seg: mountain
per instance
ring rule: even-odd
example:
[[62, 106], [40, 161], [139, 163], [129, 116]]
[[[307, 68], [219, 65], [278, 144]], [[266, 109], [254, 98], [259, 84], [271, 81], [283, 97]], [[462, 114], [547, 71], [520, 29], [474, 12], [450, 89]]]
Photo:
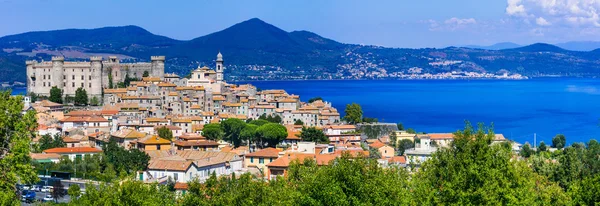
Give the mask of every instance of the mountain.
[[572, 41], [568, 42], [556, 44], [555, 45], [568, 50], [577, 51], [591, 51], [600, 48], [600, 42], [596, 41]]
[[84, 60], [93, 55], [118, 55], [123, 62], [148, 61], [151, 55], [167, 55], [166, 71], [185, 75], [198, 66], [213, 66], [216, 53], [220, 51], [224, 56], [226, 67], [225, 74], [227, 81], [254, 80], [308, 79], [377, 79], [396, 78], [403, 74], [418, 72], [431, 74], [454, 71], [492, 72], [505, 71], [530, 76], [542, 76], [551, 75], [581, 77], [600, 77], [600, 50], [586, 52], [580, 51], [570, 51], [554, 45], [539, 43], [526, 46], [520, 46], [513, 43], [501, 43], [482, 48], [461, 47], [409, 49], [340, 43], [308, 31], [286, 31], [255, 18], [237, 24], [220, 31], [186, 41], [177, 40], [157, 35], [137, 26], [109, 27], [94, 29], [73, 29], [31, 32], [0, 37], [0, 81], [25, 81], [25, 60], [49, 60], [54, 55], [63, 55], [68, 60]]
[[500, 42], [502, 43], [497, 43], [492, 45], [486, 46], [468, 45], [462, 47], [478, 49], [491, 50], [496, 50], [509, 49], [521, 47], [521, 45], [515, 43], [509, 42]]

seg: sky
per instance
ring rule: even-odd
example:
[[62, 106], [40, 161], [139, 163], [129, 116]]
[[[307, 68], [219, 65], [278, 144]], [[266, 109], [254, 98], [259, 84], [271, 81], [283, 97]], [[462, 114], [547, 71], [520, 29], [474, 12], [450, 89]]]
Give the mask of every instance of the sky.
[[187, 1], [181, 0], [107, 1], [57, 0], [0, 0], [0, 36], [32, 31], [53, 30], [71, 28], [95, 28], [109, 26], [136, 25], [144, 28], [153, 33], [181, 40], [188, 40], [224, 29], [234, 24], [255, 17], [287, 31], [306, 30], [343, 43], [364, 44], [391, 47], [415, 48], [475, 45], [489, 45], [501, 42], [512, 42], [524, 45], [538, 42], [557, 43], [572, 41], [600, 41], [600, 0], [399, 0], [284, 0], [238, 0], [201, 0]]

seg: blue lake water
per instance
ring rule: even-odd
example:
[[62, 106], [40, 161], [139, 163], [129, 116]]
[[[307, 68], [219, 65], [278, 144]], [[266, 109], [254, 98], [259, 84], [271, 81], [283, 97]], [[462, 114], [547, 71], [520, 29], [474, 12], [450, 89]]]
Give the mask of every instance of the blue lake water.
[[262, 89], [285, 89], [288, 93], [300, 95], [302, 100], [306, 101], [312, 97], [319, 96], [333, 104], [342, 114], [346, 104], [355, 102], [361, 105], [365, 116], [378, 118], [382, 122], [402, 122], [405, 127], [429, 133], [438, 132], [453, 132], [464, 127], [464, 121], [468, 120], [474, 124], [481, 122], [487, 124], [494, 123], [495, 133], [502, 133], [508, 138], [522, 143], [527, 142], [533, 143], [536, 132], [538, 141], [550, 143], [553, 136], [560, 133], [565, 134], [568, 142], [586, 142], [590, 139], [600, 139], [600, 80], [592, 79], [571, 79], [543, 78], [538, 79], [514, 81], [498, 80], [385, 80], [371, 81], [365, 80], [335, 81], [274, 81], [248, 82]]
[[[537, 141], [544, 141], [549, 144], [553, 136], [560, 133], [565, 134], [568, 142], [586, 142], [590, 139], [600, 139], [600, 80], [592, 79], [566, 79], [544, 78], [538, 79], [514, 81], [494, 80], [387, 80], [369, 81], [365, 80], [329, 81], [266, 81], [248, 82], [262, 89], [285, 89], [288, 93], [300, 95], [302, 100], [306, 101], [312, 97], [319, 96], [332, 103], [342, 114], [346, 104], [355, 102], [361, 105], [365, 116], [378, 118], [381, 122], [402, 122], [406, 127], [429, 133], [438, 132], [453, 132], [464, 127], [464, 121], [468, 120], [474, 124], [481, 122], [488, 124], [494, 123], [496, 133], [503, 133], [507, 138], [522, 142], [533, 142], [533, 134], [537, 132]], [[25, 89], [15, 89], [12, 94], [25, 93]]]

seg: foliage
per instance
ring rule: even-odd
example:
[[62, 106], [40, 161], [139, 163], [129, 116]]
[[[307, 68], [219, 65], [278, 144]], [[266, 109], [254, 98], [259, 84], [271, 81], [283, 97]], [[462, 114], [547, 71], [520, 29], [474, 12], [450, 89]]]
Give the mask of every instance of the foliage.
[[328, 144], [329, 142], [329, 138], [325, 135], [323, 131], [314, 127], [303, 127], [300, 133], [299, 137], [304, 141], [314, 142], [317, 143]]
[[303, 125], [305, 124], [301, 121], [303, 120], [298, 119], [294, 122], [294, 125]]
[[272, 123], [280, 123], [282, 122], [282, 118], [278, 115], [274, 114], [272, 115], [268, 115], [264, 114], [259, 117], [259, 120], [265, 120]]
[[257, 133], [256, 131], [259, 126], [252, 124], [246, 124], [245, 126], [240, 133], [240, 139], [244, 140], [242, 141], [247, 141], [248, 145], [252, 144], [250, 143], [257, 140]]
[[529, 143], [525, 143], [522, 147], [519, 154], [521, 157], [528, 158], [535, 152], [530, 146]]
[[109, 67], [108, 70], [108, 85], [109, 83], [108, 87], [109, 89], [113, 89], [114, 87], [113, 80], [112, 71], [112, 67]]
[[160, 138], [166, 139], [171, 141], [172, 139], [173, 141], [173, 132], [165, 126], [158, 128], [157, 133]]
[[126, 73], [124, 80], [122, 83], [123, 84], [118, 83], [118, 87], [120, 88], [124, 88], [129, 87], [132, 81], [138, 81], [140, 80], [134, 77], [130, 77], [128, 73]]
[[161, 206], [169, 206], [176, 205], [175, 195], [173, 192], [169, 191], [167, 185], [147, 184], [140, 181], [135, 181], [127, 179], [118, 183], [103, 183], [98, 186], [92, 185], [86, 185], [86, 193], [82, 194], [80, 198], [72, 200], [68, 205], [86, 205], [95, 206], [112, 205], [119, 206], [138, 205]]
[[377, 124], [365, 124], [360, 126], [359, 130], [360, 129], [362, 133], [362, 134], [366, 135], [368, 139], [376, 139], [383, 136], [387, 135], [395, 131], [395, 127], [389, 127], [389, 125]]
[[398, 143], [397, 148], [397, 150], [399, 155], [404, 155], [404, 152], [408, 149], [413, 148], [415, 147], [415, 143], [411, 140], [407, 139], [403, 139]]
[[127, 150], [119, 146], [114, 138], [111, 138], [108, 143], [103, 146], [103, 152], [106, 159], [107, 165], [110, 164], [114, 166], [114, 171], [124, 171], [128, 174], [132, 174], [138, 171], [146, 169], [149, 163], [150, 157], [144, 152], [134, 148]]
[[552, 140], [552, 147], [554, 148], [561, 149], [565, 147], [566, 145], [566, 137], [562, 134], [557, 134]]
[[65, 147], [66, 145], [64, 142], [60, 133], [56, 133], [53, 138], [50, 134], [46, 134], [41, 137], [39, 141], [40, 147], [39, 145], [41, 151], [48, 149], [60, 147]]
[[391, 132], [389, 136], [390, 144], [390, 146], [395, 147], [397, 146], [398, 141], [398, 137], [396, 133], [397, 132]]
[[397, 126], [398, 130], [403, 131], [404, 130], [404, 126], [403, 123], [397, 123]]
[[257, 127], [256, 131], [258, 138], [258, 142], [261, 147], [265, 146], [270, 147], [274, 147], [286, 138], [288, 134], [287, 133], [287, 129], [283, 126], [277, 123], [270, 123]]
[[542, 152], [547, 151], [547, 147], [545, 143], [542, 141], [541, 141], [538, 148], [538, 152]]
[[95, 106], [99, 106], [100, 104], [100, 103], [99, 99], [95, 96], [93, 96], [90, 101], [90, 105]]
[[367, 123], [377, 123], [378, 121], [378, 119], [377, 118], [363, 117], [362, 122]]
[[374, 148], [369, 148], [369, 155], [368, 157], [372, 159], [380, 159], [382, 157], [378, 149]]
[[232, 143], [234, 147], [238, 147], [242, 144], [242, 139], [240, 135], [242, 131], [246, 126], [245, 122], [239, 119], [233, 118], [229, 118], [221, 122], [221, 126], [224, 133], [224, 140], [225, 140]]
[[148, 71], [144, 71], [142, 77], [148, 77], [149, 76], [149, 72]]
[[0, 205], [19, 205], [16, 184], [17, 182], [26, 183], [35, 183], [38, 179], [33, 167], [29, 163], [31, 159], [29, 155], [30, 151], [30, 144], [31, 140], [34, 136], [34, 132], [37, 127], [35, 116], [35, 111], [31, 110], [22, 115], [21, 111], [23, 108], [23, 100], [22, 96], [11, 96], [11, 90], [0, 92], [0, 122], [0, 177]]
[[33, 104], [33, 102], [37, 102], [39, 97], [36, 93], [32, 92], [31, 91], [28, 95], [30, 98], [30, 100]]
[[88, 96], [86, 90], [83, 88], [81, 87], [76, 90], [75, 95], [74, 101], [75, 105], [84, 106], [88, 104]]
[[262, 119], [258, 119], [256, 120], [252, 120], [248, 123], [251, 124], [258, 126], [261, 126], [265, 124], [269, 123], [269, 121]]
[[408, 128], [406, 131], [407, 133], [412, 134], [417, 134], [417, 132], [412, 128]]
[[80, 188], [78, 184], [74, 184], [70, 185], [67, 191], [67, 194], [73, 199], [77, 199], [80, 195], [81, 193]]
[[353, 124], [360, 123], [362, 119], [363, 115], [363, 113], [362, 109], [360, 105], [356, 103], [351, 103], [353, 104], [347, 104], [345, 110], [344, 109], [345, 115], [343, 119], [349, 123], [349, 124]]
[[67, 195], [67, 192], [64, 188], [64, 184], [63, 186], [62, 181], [54, 181], [52, 185], [53, 188], [51, 192], [53, 199], [54, 197], [55, 202], [57, 202], [57, 200]]
[[62, 89], [58, 88], [55, 86], [53, 86], [50, 91], [50, 97], [48, 99], [49, 101], [61, 104], [63, 103], [63, 93]]
[[480, 124], [476, 131], [468, 122], [464, 130], [454, 133], [455, 139], [448, 148], [444, 147], [432, 155], [431, 159], [425, 162], [422, 167], [412, 180], [414, 200], [416, 205], [487, 205], [491, 204], [512, 205], [535, 205], [539, 204], [562, 205], [568, 203], [569, 197], [554, 183], [535, 173], [521, 161], [515, 161], [511, 160], [512, 152], [509, 148], [497, 144], [490, 145], [494, 136], [493, 130]]
[[323, 100], [322, 97], [318, 96], [319, 97], [314, 97], [308, 100], [308, 103], [312, 103], [318, 100], [322, 100], [321, 101]]
[[224, 132], [221, 127], [220, 124], [216, 123], [205, 124], [201, 134], [209, 140], [213, 140], [217, 141], [223, 139], [224, 135]]

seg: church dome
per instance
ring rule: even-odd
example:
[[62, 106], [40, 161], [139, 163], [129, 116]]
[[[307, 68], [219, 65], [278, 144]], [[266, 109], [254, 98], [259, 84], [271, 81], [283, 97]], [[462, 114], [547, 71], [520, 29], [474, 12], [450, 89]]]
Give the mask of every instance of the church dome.
[[217, 55], [217, 61], [222, 61], [223, 60], [222, 57], [223, 57], [221, 53], [219, 52]]

